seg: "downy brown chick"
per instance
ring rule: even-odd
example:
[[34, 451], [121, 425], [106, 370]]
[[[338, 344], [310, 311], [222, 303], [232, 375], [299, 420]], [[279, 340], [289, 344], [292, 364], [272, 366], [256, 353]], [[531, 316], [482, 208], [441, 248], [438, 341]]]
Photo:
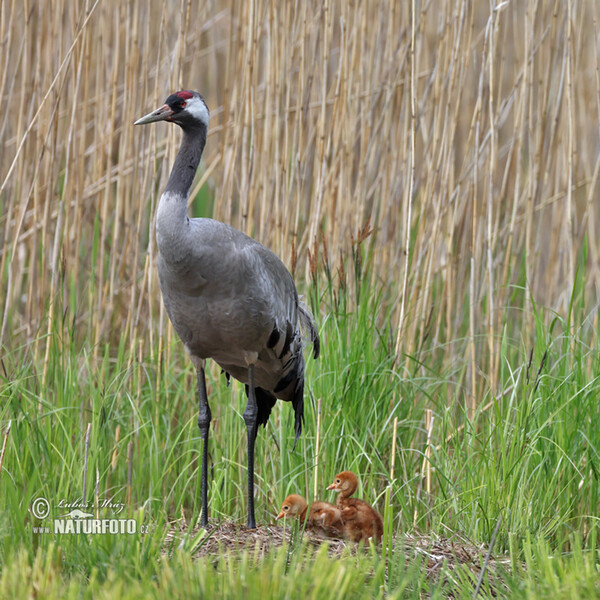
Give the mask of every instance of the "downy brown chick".
[[350, 471], [343, 471], [334, 477], [334, 482], [327, 489], [339, 492], [336, 505], [341, 511], [341, 517], [344, 524], [344, 537], [355, 542], [366, 541], [371, 537], [375, 543], [380, 544], [383, 533], [383, 523], [381, 515], [365, 501], [350, 497], [358, 489], [358, 477]]
[[341, 517], [341, 510], [333, 504], [318, 501], [311, 504], [309, 511], [307, 502], [302, 496], [295, 494], [291, 494], [284, 500], [280, 512], [276, 518], [278, 520], [285, 517], [293, 518], [297, 518], [302, 525], [306, 521], [307, 528], [324, 534], [329, 537], [341, 537], [343, 533], [343, 523]]

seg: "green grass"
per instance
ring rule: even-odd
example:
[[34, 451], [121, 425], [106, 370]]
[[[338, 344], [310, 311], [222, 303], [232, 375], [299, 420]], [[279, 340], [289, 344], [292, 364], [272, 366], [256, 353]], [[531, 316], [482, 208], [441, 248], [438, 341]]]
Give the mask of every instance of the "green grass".
[[[33, 343], [3, 354], [0, 423], [11, 423], [0, 481], [0, 597], [160, 597], [165, 589], [176, 589], [178, 596], [326, 598], [334, 588], [338, 597], [471, 597], [479, 574], [465, 566], [428, 578], [423, 560], [401, 550], [404, 532], [489, 543], [498, 524], [493, 554], [508, 554], [512, 568], [501, 577], [485, 577], [480, 593], [529, 598], [540, 588], [558, 598], [597, 592], [596, 524], [600, 497], [598, 483], [600, 444], [600, 367], [594, 332], [574, 294], [568, 317], [549, 316], [537, 307], [535, 342], [517, 338], [506, 326], [503, 336], [499, 393], [486, 392], [472, 421], [466, 418], [464, 376], [468, 358], [458, 359], [448, 372], [435, 372], [428, 361], [432, 349], [393, 364], [394, 335], [383, 311], [389, 300], [373, 285], [360, 285], [355, 298], [330, 280], [322, 289], [315, 280], [307, 295], [321, 317], [322, 357], [307, 364], [307, 418], [303, 437], [294, 451], [292, 408], [280, 402], [257, 440], [257, 521], [271, 524], [282, 498], [294, 491], [313, 497], [318, 398], [322, 407], [317, 496], [332, 500], [325, 488], [338, 470], [351, 469], [360, 474], [362, 497], [378, 506], [397, 541], [393, 553], [349, 553], [338, 558], [300, 543], [274, 550], [261, 558], [255, 549], [194, 560], [187, 550], [165, 554], [164, 537], [172, 522], [184, 516], [194, 526], [199, 518], [199, 477], [201, 442], [196, 422], [195, 376], [179, 342], [174, 341], [170, 362], [130, 357], [127, 343], [99, 348], [96, 361], [90, 343], [75, 343], [68, 314], [47, 342], [52, 344], [45, 388], [42, 382], [43, 365], [33, 359]], [[246, 522], [246, 448], [243, 387], [235, 383], [228, 387], [216, 368], [209, 372], [209, 394], [213, 415], [210, 443], [211, 479], [209, 493], [211, 519]], [[82, 495], [87, 424], [90, 428], [86, 498], [93, 508], [96, 481], [100, 497], [126, 504], [123, 515], [148, 528], [146, 534], [97, 536], [36, 534], [33, 528], [43, 524], [30, 510], [35, 498], [76, 500]], [[431, 494], [427, 494], [422, 480], [427, 437], [424, 412], [432, 409]], [[395, 478], [390, 480], [393, 419], [398, 418]]]

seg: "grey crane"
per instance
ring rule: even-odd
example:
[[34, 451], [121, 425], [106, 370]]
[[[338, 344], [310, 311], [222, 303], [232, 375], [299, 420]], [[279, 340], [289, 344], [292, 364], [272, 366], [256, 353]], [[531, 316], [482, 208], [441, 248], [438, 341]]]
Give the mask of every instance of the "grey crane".
[[165, 307], [176, 332], [183, 342], [197, 372], [199, 404], [198, 423], [203, 441], [201, 486], [202, 502], [201, 526], [208, 526], [207, 487], [208, 439], [211, 416], [205, 381], [205, 360], [211, 357], [227, 373], [246, 385], [247, 405], [243, 414], [248, 436], [248, 528], [256, 528], [254, 505], [254, 450], [258, 425], [266, 425], [277, 398], [291, 402], [295, 413], [295, 444], [300, 436], [303, 420], [304, 365], [302, 332], [306, 332], [313, 345], [314, 358], [319, 356], [320, 343], [310, 310], [299, 300], [293, 278], [280, 259], [266, 247], [229, 225], [207, 218], [189, 218], [187, 212], [188, 195], [205, 145], [209, 122], [209, 112], [202, 95], [192, 91], [179, 91], [169, 96], [161, 107], [136, 121], [135, 126], [164, 120], [179, 125], [183, 131], [183, 138], [168, 181], [159, 202], [156, 218], [159, 281]]

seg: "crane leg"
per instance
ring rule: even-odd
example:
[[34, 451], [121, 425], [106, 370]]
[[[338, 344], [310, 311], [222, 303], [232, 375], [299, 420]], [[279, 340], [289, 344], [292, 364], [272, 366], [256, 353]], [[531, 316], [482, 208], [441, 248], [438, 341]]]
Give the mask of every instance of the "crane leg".
[[197, 364], [198, 393], [199, 399], [199, 409], [198, 424], [203, 442], [201, 485], [202, 506], [201, 519], [201, 526], [206, 529], [208, 525], [208, 503], [207, 499], [208, 477], [208, 438], [211, 419], [211, 411], [208, 403], [204, 369], [204, 365]]
[[254, 452], [257, 429], [258, 410], [255, 392], [254, 379], [254, 365], [250, 364], [249, 368], [248, 400], [246, 408], [243, 414], [247, 429], [248, 441], [248, 518], [247, 525], [250, 530], [256, 528], [254, 504]]

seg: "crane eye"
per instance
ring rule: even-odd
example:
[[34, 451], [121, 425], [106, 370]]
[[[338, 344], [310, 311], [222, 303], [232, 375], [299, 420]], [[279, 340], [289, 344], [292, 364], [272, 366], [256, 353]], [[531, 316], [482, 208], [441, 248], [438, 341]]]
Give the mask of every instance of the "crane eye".
[[288, 511], [289, 510], [289, 506], [284, 506], [283, 509], [284, 511]]
[[180, 105], [182, 109], [183, 108], [186, 106], [186, 101], [181, 101]]
[[340, 484], [339, 483], [342, 481], [340, 479], [336, 479], [336, 483]]

